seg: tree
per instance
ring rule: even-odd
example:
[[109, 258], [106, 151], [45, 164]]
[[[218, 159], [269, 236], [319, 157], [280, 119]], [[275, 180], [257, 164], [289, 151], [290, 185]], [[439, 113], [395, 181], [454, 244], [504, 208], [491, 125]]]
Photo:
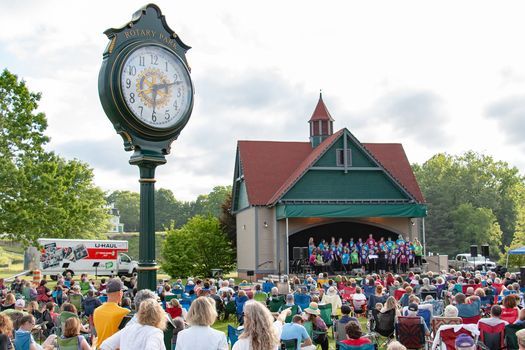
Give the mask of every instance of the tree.
[[168, 228], [169, 228], [172, 222], [176, 221], [177, 208], [179, 203], [175, 198], [172, 191], [168, 189], [161, 188], [155, 191], [155, 231], [163, 231]]
[[109, 224], [103, 193], [100, 189], [94, 186], [92, 170], [84, 163], [76, 160], [67, 161], [53, 153], [44, 150], [44, 146], [48, 141], [45, 131], [47, 127], [45, 114], [36, 112], [40, 95], [29, 91], [24, 82], [5, 69], [0, 76], [0, 231], [8, 237], [26, 244], [34, 243], [39, 237], [60, 237], [64, 238], [101, 236], [106, 232]]
[[227, 196], [231, 193], [232, 189], [231, 186], [216, 186], [209, 194], [205, 195], [199, 195], [194, 205], [194, 215], [202, 215], [206, 216], [211, 215], [218, 218], [221, 214], [221, 206], [224, 202]]
[[236, 225], [236, 217], [231, 213], [232, 203], [232, 194], [233, 193], [229, 192], [221, 206], [220, 225], [222, 232], [227, 236], [233, 247], [236, 247], [236, 238], [237, 234]]
[[173, 277], [177, 276], [184, 277], [192, 275], [203, 276], [211, 276], [211, 269], [222, 269], [224, 273], [230, 272], [234, 267], [235, 262], [234, 251], [227, 237], [222, 233], [218, 219], [214, 217], [204, 217], [199, 215], [192, 218], [183, 226], [179, 229], [170, 228], [167, 233], [162, 249], [162, 266], [163, 270]]
[[[510, 245], [506, 247], [505, 252], [500, 261], [501, 264], [505, 264], [506, 256], [509, 250], [519, 248], [525, 246], [525, 207], [521, 206], [518, 211], [517, 221], [516, 225], [516, 229], [514, 233], [513, 239]], [[525, 266], [525, 255], [512, 255], [508, 257], [509, 266], [517, 267]]]
[[[471, 203], [463, 203], [458, 206], [458, 208], [451, 212], [451, 216], [453, 224], [454, 233], [457, 238], [454, 242], [460, 251], [468, 251], [470, 245], [487, 244], [492, 247], [500, 245], [502, 233], [496, 218], [491, 209], [485, 208], [475, 208]], [[497, 256], [498, 251], [492, 251], [493, 255]]]
[[135, 232], [139, 231], [140, 209], [140, 194], [136, 192], [128, 191], [115, 191], [107, 197], [108, 204], [114, 204], [116, 209], [118, 209], [120, 214], [120, 220], [124, 225], [124, 232]]
[[[503, 248], [511, 242], [516, 228], [518, 207], [525, 197], [525, 183], [517, 168], [511, 167], [505, 162], [495, 161], [492, 157], [471, 152], [467, 152], [463, 155], [455, 156], [444, 154], [437, 154], [421, 165], [415, 164], [413, 168], [429, 208], [426, 224], [428, 250], [452, 255], [463, 252], [464, 246], [460, 246], [457, 242], [469, 240], [462, 236], [462, 232], [458, 232], [458, 227], [465, 224], [460, 221], [460, 215], [452, 215], [463, 204], [469, 204], [476, 209], [489, 209], [496, 219], [502, 234], [501, 242], [495, 242], [492, 251], [497, 255]], [[472, 210], [467, 210], [464, 206], [460, 212], [472, 214]], [[473, 243], [480, 244], [485, 242], [478, 241]], [[498, 231], [493, 227], [493, 232]]]

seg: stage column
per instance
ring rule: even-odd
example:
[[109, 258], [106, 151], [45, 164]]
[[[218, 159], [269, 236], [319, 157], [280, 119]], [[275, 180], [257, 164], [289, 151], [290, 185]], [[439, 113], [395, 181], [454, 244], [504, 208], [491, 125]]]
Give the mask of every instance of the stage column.
[[285, 253], [286, 263], [286, 275], [290, 274], [289, 273], [289, 233], [289, 226], [288, 217], [286, 217], [286, 232], [285, 230], [286, 238], [286, 249]]

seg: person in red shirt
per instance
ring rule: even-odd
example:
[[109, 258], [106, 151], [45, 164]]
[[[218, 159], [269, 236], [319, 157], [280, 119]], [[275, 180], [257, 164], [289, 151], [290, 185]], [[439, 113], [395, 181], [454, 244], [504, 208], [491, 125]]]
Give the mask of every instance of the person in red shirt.
[[356, 346], [360, 346], [366, 344], [370, 344], [371, 340], [367, 337], [363, 337], [360, 325], [354, 321], [349, 321], [345, 327], [345, 331], [346, 333], [347, 339], [340, 342], [346, 345]]
[[183, 316], [182, 315], [182, 308], [179, 302], [175, 297], [173, 300], [172, 298], [166, 308], [166, 312], [174, 319], [177, 317]]

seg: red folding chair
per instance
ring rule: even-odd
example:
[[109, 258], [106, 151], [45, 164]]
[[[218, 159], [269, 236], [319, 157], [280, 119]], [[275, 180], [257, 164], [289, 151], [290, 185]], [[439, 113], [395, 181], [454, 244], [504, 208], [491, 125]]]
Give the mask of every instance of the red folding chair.
[[406, 292], [404, 289], [398, 289], [394, 291], [394, 295], [395, 299], [399, 301], [401, 298]]
[[478, 316], [468, 317], [463, 317], [462, 316], [463, 324], [477, 324], [481, 317], [480, 315], [476, 315]]
[[500, 317], [501, 319], [506, 321], [510, 324], [512, 324], [518, 319], [519, 313], [518, 309], [516, 308], [509, 309], [504, 307], [502, 307], [502, 312]]
[[483, 322], [478, 323], [478, 327], [480, 331], [480, 340], [491, 350], [499, 350], [505, 348], [504, 335], [505, 323], [501, 322], [500, 324], [494, 325], [489, 325]]
[[398, 316], [395, 326], [396, 332], [396, 337], [398, 341], [408, 349], [419, 349], [424, 348], [426, 344], [425, 337], [425, 327], [421, 320], [419, 316], [415, 317], [405, 316]]
[[457, 331], [456, 332], [452, 326], [451, 328], [445, 329], [440, 330], [439, 334], [441, 342], [445, 344], [447, 350], [454, 350], [456, 349], [455, 345], [455, 341], [457, 337], [461, 334], [467, 334], [472, 337], [473, 337], [475, 341], [477, 341], [477, 337], [471, 332], [463, 327], [461, 328]]

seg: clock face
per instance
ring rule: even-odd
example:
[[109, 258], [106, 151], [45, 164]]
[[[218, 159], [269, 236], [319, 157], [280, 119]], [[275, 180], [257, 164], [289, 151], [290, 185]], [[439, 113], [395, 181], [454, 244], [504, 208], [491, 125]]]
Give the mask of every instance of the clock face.
[[122, 66], [120, 82], [122, 94], [128, 108], [139, 121], [151, 127], [162, 129], [171, 128], [183, 119], [191, 107], [193, 91], [191, 82], [187, 68], [177, 55], [159, 46], [152, 45], [138, 47], [128, 55]]

